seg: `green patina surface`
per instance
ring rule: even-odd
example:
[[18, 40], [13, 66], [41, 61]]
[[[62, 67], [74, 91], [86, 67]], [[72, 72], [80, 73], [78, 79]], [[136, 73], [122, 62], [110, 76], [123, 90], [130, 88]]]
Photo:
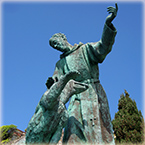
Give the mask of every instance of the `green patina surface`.
[[76, 77], [81, 74], [75, 71], [72, 71], [60, 78], [61, 79], [57, 82], [50, 82], [50, 77], [47, 83], [47, 87], [49, 83], [51, 83], [50, 87], [43, 95], [41, 99], [36, 108], [35, 113], [31, 119], [28, 125], [26, 133], [26, 144], [43, 143], [47, 143], [55, 144], [59, 141], [61, 136], [62, 130], [65, 126], [68, 116], [65, 106], [69, 99], [72, 95], [80, 93], [84, 91], [88, 88], [88, 85], [74, 81], [75, 77]]
[[[34, 115], [29, 123], [27, 130], [26, 139], [26, 143], [32, 143], [36, 142], [39, 143], [43, 142], [52, 143], [57, 143], [60, 137], [61, 133], [63, 127], [65, 127], [63, 142], [67, 144], [77, 143], [82, 144], [86, 143], [105, 144], [114, 144], [114, 139], [111, 121], [108, 103], [107, 97], [105, 92], [99, 80], [99, 71], [98, 64], [103, 62], [107, 55], [112, 49], [115, 38], [117, 32], [115, 28], [112, 23], [117, 14], [118, 8], [117, 4], [115, 4], [115, 8], [113, 7], [108, 7], [108, 12], [111, 14], [106, 18], [101, 39], [97, 42], [85, 43], [87, 44], [80, 43], [73, 46], [69, 44], [65, 35], [61, 33], [54, 34], [50, 39], [49, 42], [52, 47], [64, 53], [60, 56], [60, 60], [56, 63], [56, 67], [52, 78], [54, 81], [54, 85], [51, 86], [48, 92], [44, 93], [37, 107]], [[63, 105], [68, 101], [71, 96], [71, 100], [69, 105], [68, 112]], [[85, 88], [82, 92], [81, 88], [85, 86], [87, 83], [87, 89]], [[74, 79], [76, 83], [69, 81], [70, 79]], [[77, 75], [72, 74], [78, 71]], [[68, 79], [67, 76], [73, 77]]]

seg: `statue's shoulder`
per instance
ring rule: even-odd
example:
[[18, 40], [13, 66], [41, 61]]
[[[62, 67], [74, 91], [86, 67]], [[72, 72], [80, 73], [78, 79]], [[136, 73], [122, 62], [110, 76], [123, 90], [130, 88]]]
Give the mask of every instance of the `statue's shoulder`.
[[76, 46], [79, 47], [80, 47], [84, 45], [82, 42], [78, 42], [80, 43]]
[[85, 45], [81, 42], [78, 43], [80, 44], [74, 44], [74, 46], [72, 50], [71, 51], [73, 52], [77, 50], [81, 47]]
[[79, 48], [84, 45], [81, 41], [79, 44], [74, 44], [74, 45], [71, 50], [68, 51], [63, 53], [63, 54], [60, 55], [60, 60], [56, 63], [58, 64], [63, 63], [61, 62], [65, 59], [64, 58], [69, 56], [75, 52], [80, 50], [79, 49]]

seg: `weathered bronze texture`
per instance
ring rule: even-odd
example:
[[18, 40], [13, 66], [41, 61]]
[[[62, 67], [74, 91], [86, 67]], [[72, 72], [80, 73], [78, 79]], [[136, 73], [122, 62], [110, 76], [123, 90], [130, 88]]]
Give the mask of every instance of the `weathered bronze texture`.
[[[60, 60], [56, 63], [56, 67], [53, 76], [47, 80], [46, 85], [48, 89], [44, 94], [41, 99], [36, 108], [35, 113], [29, 122], [26, 134], [26, 144], [38, 143], [57, 144], [61, 136], [62, 130], [65, 127], [63, 143], [68, 144], [82, 144], [86, 143], [97, 144], [110, 144], [114, 145], [114, 139], [108, 102], [106, 94], [100, 82], [99, 77], [99, 71], [98, 64], [103, 62], [107, 55], [112, 49], [117, 31], [112, 22], [115, 17], [116, 17], [118, 9], [117, 2], [114, 7], [108, 7], [108, 12], [111, 14], [106, 18], [101, 39], [97, 42], [93, 42], [84, 44], [80, 42], [78, 45], [76, 44], [73, 46], [68, 42], [66, 36], [61, 33], [54, 34], [49, 41], [50, 46], [64, 53], [60, 56]], [[71, 96], [71, 100], [67, 111], [65, 107], [65, 102], [66, 104]]]
[[72, 96], [68, 109], [69, 114], [69, 118], [65, 130], [64, 135], [63, 142], [67, 144], [78, 143], [98, 143], [102, 144], [103, 143], [114, 144], [114, 139], [112, 126], [107, 97], [105, 92], [99, 80], [99, 71], [98, 64], [103, 62], [103, 61], [107, 55], [111, 50], [114, 43], [115, 37], [117, 32], [116, 29], [112, 23], [112, 20], [116, 17], [118, 9], [117, 3], [114, 7], [108, 7], [108, 11], [110, 14], [106, 19], [101, 39], [97, 42], [87, 43], [86, 44], [80, 43], [77, 45], [71, 46], [73, 45], [69, 44], [65, 35], [60, 33], [54, 34], [50, 40], [49, 39], [50, 45], [54, 48], [64, 53], [60, 56], [60, 60], [56, 64], [55, 73], [54, 71], [53, 80], [58, 79], [59, 81], [60, 76], [64, 75], [71, 71], [76, 71], [80, 72], [80, 76], [76, 77], [76, 81], [83, 83], [87, 83], [89, 87], [87, 90], [79, 94]]
[[88, 85], [83, 83], [82, 83], [77, 82], [71, 79], [74, 79], [79, 75], [81, 74], [76, 71], [70, 71], [70, 72], [63, 76], [58, 81], [53, 83], [52, 81], [50, 83], [50, 77], [48, 80], [46, 84], [51, 83], [51, 85], [49, 89], [44, 93], [41, 99], [36, 108], [35, 112], [28, 125], [26, 133], [26, 144], [37, 144], [35, 143], [55, 144], [59, 141], [61, 136], [62, 130], [65, 126], [66, 122], [68, 118], [68, 114], [66, 109], [65, 107], [65, 103], [67, 103], [69, 99], [72, 95], [80, 93], [84, 91], [88, 88]]

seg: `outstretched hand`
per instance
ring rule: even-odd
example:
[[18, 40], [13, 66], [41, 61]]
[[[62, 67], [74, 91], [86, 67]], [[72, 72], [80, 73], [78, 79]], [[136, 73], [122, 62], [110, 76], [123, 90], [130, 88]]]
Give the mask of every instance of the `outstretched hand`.
[[[115, 3], [115, 7], [109, 6], [111, 7], [106, 8], [109, 9], [107, 11], [110, 15], [106, 18], [106, 24], [110, 25], [112, 21], [116, 16], [117, 15], [118, 7], [117, 3]], [[110, 13], [111, 13], [112, 14], [110, 14]]]
[[74, 94], [78, 94], [88, 89], [89, 86], [86, 84], [85, 83], [77, 82], [73, 80], [70, 81], [73, 81], [73, 89], [74, 93], [73, 91]]
[[110, 13], [108, 14], [112, 13], [112, 15], [114, 15], [116, 17], [118, 9], [118, 6], [116, 2], [115, 4], [115, 8], [111, 6], [107, 8], [108, 10], [106, 11]]

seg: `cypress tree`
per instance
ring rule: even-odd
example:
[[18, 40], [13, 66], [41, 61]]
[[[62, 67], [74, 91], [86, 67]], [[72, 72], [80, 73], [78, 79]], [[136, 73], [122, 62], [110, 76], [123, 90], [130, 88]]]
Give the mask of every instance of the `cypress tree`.
[[112, 121], [114, 133], [116, 137], [116, 143], [139, 143], [143, 142], [143, 138], [144, 120], [141, 111], [138, 111], [136, 104], [136, 102], [130, 98], [128, 93], [125, 89], [125, 96], [123, 93], [120, 97], [118, 105], [118, 111], [115, 115], [115, 117]]

